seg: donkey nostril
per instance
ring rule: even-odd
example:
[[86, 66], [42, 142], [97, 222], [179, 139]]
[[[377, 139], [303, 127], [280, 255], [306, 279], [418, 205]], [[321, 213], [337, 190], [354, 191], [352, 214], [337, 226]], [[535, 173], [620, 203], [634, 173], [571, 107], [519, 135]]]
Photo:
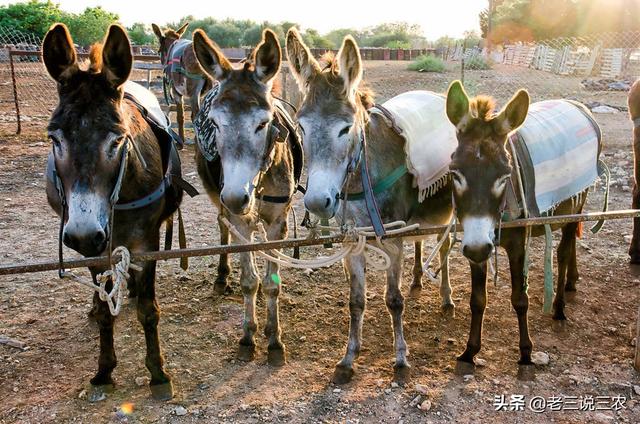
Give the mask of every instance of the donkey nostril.
[[330, 206], [331, 200], [328, 196], [326, 199], [325, 206], [325, 208], [328, 208]]
[[70, 246], [71, 244], [71, 238], [68, 233], [65, 232], [63, 236], [63, 241], [65, 245]]
[[94, 245], [97, 246], [101, 246], [104, 242], [106, 240], [106, 236], [104, 231], [100, 230], [102, 231], [98, 231], [94, 236]]
[[247, 194], [246, 193], [243, 197], [243, 205], [246, 205], [249, 201], [249, 195]]

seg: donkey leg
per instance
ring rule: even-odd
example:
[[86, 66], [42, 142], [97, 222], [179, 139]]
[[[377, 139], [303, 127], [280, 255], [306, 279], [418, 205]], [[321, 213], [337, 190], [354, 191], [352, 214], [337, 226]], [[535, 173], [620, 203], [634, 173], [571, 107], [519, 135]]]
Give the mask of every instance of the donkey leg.
[[391, 259], [391, 265], [387, 271], [387, 283], [385, 297], [385, 302], [388, 310], [391, 315], [394, 335], [394, 345], [396, 356], [396, 360], [394, 366], [394, 381], [403, 384], [407, 382], [410, 376], [410, 366], [407, 359], [408, 349], [404, 336], [403, 329], [403, 321], [404, 299], [401, 292], [403, 247], [402, 239], [397, 239], [392, 242], [393, 247], [392, 251], [387, 251]]
[[531, 360], [531, 354], [533, 347], [528, 328], [528, 311], [529, 301], [526, 284], [524, 277], [525, 241], [525, 229], [513, 230], [513, 236], [510, 241], [505, 247], [508, 254], [512, 286], [511, 301], [513, 307], [517, 315], [519, 331], [519, 345], [520, 355], [518, 377], [523, 380], [529, 380], [534, 378], [534, 370]]
[[359, 256], [347, 256], [343, 262], [347, 279], [350, 284], [350, 299], [349, 303], [350, 317], [349, 336], [345, 354], [336, 366], [333, 376], [332, 381], [337, 384], [344, 384], [350, 382], [354, 373], [353, 364], [354, 360], [359, 356], [361, 345], [363, 320], [366, 303], [366, 296], [365, 261], [364, 256]]
[[[640, 206], [640, 164], [638, 163], [640, 160], [640, 147], [638, 146], [639, 142], [634, 142], [634, 164], [635, 162], [634, 171], [635, 177], [632, 196], [632, 208], [637, 210]], [[633, 264], [640, 264], [640, 218], [633, 218], [633, 234], [629, 249], [630, 262]]]
[[164, 360], [160, 345], [158, 330], [158, 326], [160, 315], [159, 307], [156, 300], [155, 291], [156, 262], [150, 261], [145, 263], [141, 272], [137, 273], [138, 289], [139, 297], [137, 307], [137, 317], [144, 330], [146, 345], [146, 350], [145, 365], [151, 374], [150, 389], [154, 398], [158, 400], [168, 400], [173, 398], [173, 388], [170, 376], [164, 371]]
[[[102, 396], [105, 391], [109, 391], [113, 389], [114, 383], [112, 376], [112, 371], [116, 367], [117, 363], [114, 347], [113, 329], [115, 317], [111, 315], [110, 311], [106, 302], [101, 301], [98, 294], [94, 293], [93, 304], [94, 302], [94, 316], [98, 325], [100, 334], [100, 352], [98, 360], [98, 370], [96, 374], [90, 381], [94, 389], [89, 396], [90, 401], [98, 400]], [[106, 290], [111, 290], [112, 286], [111, 280], [106, 283]]]
[[564, 311], [565, 305], [565, 284], [568, 271], [569, 260], [571, 253], [571, 239], [576, 237], [575, 233], [577, 228], [577, 224], [571, 223], [565, 225], [562, 229], [562, 237], [557, 252], [558, 271], [557, 286], [554, 302], [553, 323], [553, 329], [557, 331], [563, 330], [565, 326], [566, 318]]
[[185, 138], [184, 123], [184, 104], [182, 96], [176, 95], [176, 110], [178, 126], [180, 139], [184, 142], [186, 142]]
[[482, 328], [484, 312], [486, 308], [486, 287], [487, 263], [486, 261], [481, 264], [470, 262], [472, 282], [472, 288], [470, 300], [471, 318], [471, 323], [469, 337], [465, 351], [457, 358], [456, 369], [456, 374], [461, 375], [470, 374], [474, 372], [475, 368], [474, 357], [480, 351], [481, 345]]
[[[240, 262], [241, 268], [240, 283], [243, 295], [244, 301], [243, 335], [239, 342], [238, 359], [245, 361], [253, 361], [255, 354], [255, 343], [254, 336], [257, 330], [256, 303], [256, 296], [258, 288], [258, 278], [254, 255], [250, 252], [245, 252], [240, 254]], [[248, 224], [241, 219], [231, 216], [230, 221], [240, 232], [246, 239], [251, 239], [252, 231]]]
[[[230, 262], [228, 254], [221, 254], [219, 258], [219, 262], [217, 270], [218, 274], [214, 284], [214, 292], [221, 295], [231, 291], [230, 286], [228, 283], [228, 277], [231, 272]], [[229, 229], [221, 222], [222, 212], [221, 210], [218, 217], [221, 245], [229, 245]]]
[[455, 305], [452, 299], [452, 288], [450, 282], [448, 268], [449, 264], [448, 259], [448, 255], [451, 244], [451, 238], [448, 234], [439, 251], [439, 255], [441, 267], [440, 276], [441, 274], [440, 290], [441, 302], [441, 308], [443, 316], [447, 319], [453, 319], [455, 316]]
[[573, 302], [575, 299], [577, 291], [576, 284], [579, 279], [579, 274], [577, 266], [576, 239], [575, 232], [574, 236], [570, 238], [569, 247], [570, 245], [570, 250], [568, 258], [568, 262], [566, 282], [565, 287], [565, 298], [567, 302]]
[[[279, 308], [278, 299], [281, 289], [281, 282], [278, 264], [269, 262], [266, 267], [266, 274], [263, 280], [262, 289], [266, 299], [267, 315], [264, 333], [268, 340], [268, 363], [273, 366], [283, 366], [286, 362], [286, 351], [285, 346], [281, 340], [281, 332], [279, 320]], [[277, 221], [272, 224], [266, 229], [268, 240], [280, 240], [286, 238], [288, 230], [285, 214], [284, 218]]]
[[423, 273], [422, 260], [422, 255], [423, 251], [422, 246], [423, 245], [422, 240], [414, 241], [414, 257], [413, 276], [413, 280], [409, 292], [409, 296], [413, 298], [418, 298], [423, 287], [422, 282]]

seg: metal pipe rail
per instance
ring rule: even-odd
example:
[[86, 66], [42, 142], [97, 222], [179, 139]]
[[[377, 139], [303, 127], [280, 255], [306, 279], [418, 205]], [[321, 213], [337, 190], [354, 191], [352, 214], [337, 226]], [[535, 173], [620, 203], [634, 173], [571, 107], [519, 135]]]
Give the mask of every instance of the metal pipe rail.
[[[199, 248], [194, 248], [132, 253], [131, 261], [167, 260], [188, 257], [210, 256], [261, 250], [266, 251], [276, 249], [321, 245], [328, 243], [340, 243], [345, 240], [345, 236], [340, 234], [331, 236], [322, 236], [314, 238], [303, 238], [234, 245], [221, 245]], [[640, 217], [640, 210], [620, 210], [606, 212], [566, 215], [520, 219], [502, 223], [503, 229], [551, 224], [563, 224], [573, 222], [580, 222], [621, 219], [626, 219]], [[0, 275], [6, 275], [58, 270], [59, 265], [58, 261], [48, 261], [35, 263], [0, 265]], [[439, 234], [446, 229], [448, 225], [438, 225], [421, 228], [398, 234], [389, 235], [383, 238], [416, 237]], [[107, 256], [102, 256], [65, 261], [63, 265], [65, 269], [79, 268], [104, 265], [108, 260]], [[111, 261], [115, 263], [120, 258], [112, 257]], [[372, 235], [369, 239], [375, 239]]]

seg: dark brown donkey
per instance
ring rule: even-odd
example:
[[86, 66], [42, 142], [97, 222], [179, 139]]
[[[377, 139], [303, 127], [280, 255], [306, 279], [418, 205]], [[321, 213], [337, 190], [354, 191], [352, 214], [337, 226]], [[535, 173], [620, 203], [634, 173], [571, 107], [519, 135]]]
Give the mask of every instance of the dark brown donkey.
[[[163, 142], [132, 101], [126, 98], [123, 86], [129, 77], [133, 63], [130, 44], [125, 30], [116, 24], [110, 27], [103, 46], [93, 46], [88, 63], [78, 63], [72, 39], [64, 24], [56, 24], [48, 32], [43, 43], [43, 58], [48, 72], [57, 83], [59, 102], [50, 119], [48, 131], [52, 146], [47, 175], [58, 175], [47, 182], [47, 197], [52, 208], [62, 217], [64, 224], [62, 236], [65, 245], [86, 256], [106, 255], [110, 238], [114, 246], [122, 245], [133, 251], [158, 250], [160, 225], [179, 207], [183, 191], [166, 183], [166, 175], [180, 175], [180, 163], [170, 142]], [[155, 297], [156, 262], [141, 263], [142, 271], [131, 271], [130, 289], [137, 295], [137, 316], [144, 329], [147, 348], [145, 364], [151, 373], [151, 393], [158, 399], [170, 399], [173, 393], [171, 379], [164, 371], [158, 333], [159, 309]], [[94, 313], [100, 330], [100, 351], [97, 373], [91, 380], [95, 394], [113, 386], [112, 372], [117, 363], [114, 348], [114, 321], [107, 304], [94, 294]], [[164, 187], [164, 195], [143, 207], [122, 207], [157, 192], [157, 187]], [[106, 265], [90, 268], [93, 279], [107, 269]], [[118, 181], [122, 181], [118, 204], [112, 205], [112, 194], [118, 191]], [[124, 170], [124, 177], [119, 177], [121, 166]], [[140, 154], [128, 154], [130, 148]], [[115, 211], [111, 223], [111, 208]], [[110, 281], [106, 290], [112, 290]]]
[[[520, 90], [499, 113], [494, 113], [494, 100], [489, 97], [479, 96], [469, 100], [460, 82], [456, 81], [450, 85], [447, 97], [447, 116], [457, 129], [458, 146], [452, 157], [450, 169], [454, 183], [454, 197], [457, 216], [463, 227], [462, 253], [469, 261], [472, 279], [471, 308], [471, 327], [466, 349], [457, 359], [456, 371], [461, 374], [473, 373], [474, 357], [480, 351], [483, 317], [486, 306], [486, 289], [487, 261], [496, 247], [496, 236], [494, 229], [501, 218], [508, 179], [518, 180], [507, 149], [508, 135], [522, 125], [528, 113], [530, 100], [526, 90]], [[508, 254], [512, 287], [511, 302], [517, 314], [520, 338], [519, 376], [524, 379], [531, 378], [533, 374], [531, 357], [532, 345], [528, 329], [528, 297], [524, 269], [525, 260], [526, 228], [502, 229], [499, 242]], [[554, 302], [554, 327], [562, 328], [566, 318], [564, 312], [565, 280], [575, 292], [575, 283], [578, 279], [576, 260], [576, 242], [577, 222], [551, 228], [562, 228], [562, 238], [557, 250], [558, 266], [557, 292]], [[578, 195], [562, 202], [554, 209], [553, 215], [580, 214], [586, 200], [586, 190]], [[539, 236], [544, 234], [543, 226], [532, 227], [531, 236]]]
[[177, 118], [179, 129], [179, 134], [182, 140], [185, 140], [184, 131], [184, 97], [188, 97], [191, 110], [192, 123], [199, 110], [200, 97], [210, 89], [212, 85], [211, 79], [200, 68], [192, 48], [192, 41], [181, 38], [190, 23], [186, 23], [177, 30], [167, 29], [163, 32], [157, 24], [152, 24], [153, 31], [158, 38], [160, 47], [161, 62], [164, 67], [163, 80], [163, 87], [166, 103], [173, 102], [176, 106]]
[[[640, 208], [640, 117], [640, 80], [635, 82], [630, 91], [628, 101], [630, 116], [634, 124], [633, 137], [634, 167], [634, 184], [632, 202], [632, 208], [636, 209]], [[630, 261], [634, 264], [640, 264], [640, 218], [634, 218], [633, 223], [633, 236], [629, 249]]]

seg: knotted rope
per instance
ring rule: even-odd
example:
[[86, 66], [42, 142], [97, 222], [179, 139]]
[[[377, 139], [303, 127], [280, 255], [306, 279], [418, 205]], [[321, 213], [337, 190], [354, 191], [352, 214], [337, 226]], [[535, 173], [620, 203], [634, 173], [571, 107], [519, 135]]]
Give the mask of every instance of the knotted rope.
[[[263, 251], [256, 251], [256, 253], [267, 260], [282, 266], [302, 269], [328, 267], [350, 255], [363, 255], [368, 266], [375, 270], [383, 271], [389, 268], [391, 264], [391, 259], [385, 251], [380, 239], [376, 239], [378, 246], [367, 243], [367, 237], [375, 235], [372, 227], [341, 227], [313, 224], [310, 228], [310, 238], [316, 237], [320, 230], [341, 231], [345, 236], [343, 246], [334, 254], [327, 256], [322, 256], [312, 259], [296, 259], [275, 250], [267, 252]], [[383, 225], [388, 229], [387, 234], [396, 234], [418, 228], [417, 224], [408, 226], [402, 220]], [[235, 238], [243, 243], [248, 244], [252, 242], [241, 234], [238, 230], [225, 216], [220, 219]], [[258, 223], [258, 230], [266, 241], [266, 232], [262, 223]]]
[[[111, 263], [111, 269], [97, 275], [98, 285], [85, 280], [69, 271], [62, 271], [61, 278], [71, 280], [83, 286], [90, 288], [98, 293], [100, 300], [106, 302], [109, 308], [111, 315], [117, 316], [120, 312], [124, 296], [124, 291], [129, 276], [129, 269], [140, 271], [143, 269], [139, 266], [131, 263], [130, 253], [127, 248], [123, 246], [119, 246], [112, 251], [112, 258], [120, 256], [117, 263]], [[112, 282], [112, 287], [110, 291], [106, 291], [106, 285], [110, 278]]]

